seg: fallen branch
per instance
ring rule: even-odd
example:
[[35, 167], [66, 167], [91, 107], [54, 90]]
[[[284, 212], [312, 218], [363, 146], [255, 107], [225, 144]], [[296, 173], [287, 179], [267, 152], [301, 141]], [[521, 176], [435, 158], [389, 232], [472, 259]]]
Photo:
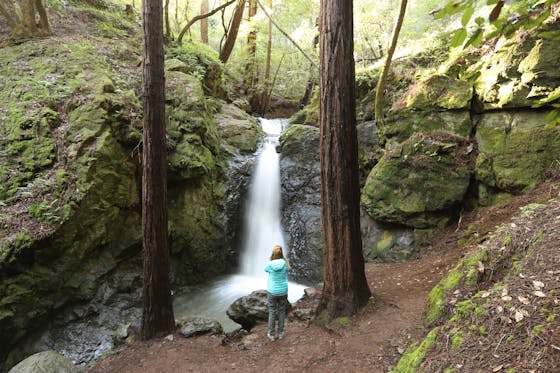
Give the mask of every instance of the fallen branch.
[[265, 14], [270, 20], [275, 27], [296, 47], [305, 57], [307, 59], [311, 62], [311, 64], [317, 68], [319, 68], [318, 64], [292, 39], [274, 20], [264, 7], [259, 0], [256, 0], [257, 4], [258, 4]]
[[180, 33], [177, 40], [177, 41], [180, 45], [185, 34], [191, 26], [195, 23], [200, 20], [211, 16], [221, 10], [234, 3], [237, 0], [231, 0], [218, 7], [207, 13], [196, 16], [187, 23]]

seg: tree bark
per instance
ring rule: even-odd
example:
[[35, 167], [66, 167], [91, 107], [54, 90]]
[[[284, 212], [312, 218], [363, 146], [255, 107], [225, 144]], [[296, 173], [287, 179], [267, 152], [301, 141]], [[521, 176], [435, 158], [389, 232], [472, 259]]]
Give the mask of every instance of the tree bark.
[[[209, 43], [208, 34], [208, 21], [206, 16], [205, 18], [201, 19], [201, 23], [200, 24], [201, 28], [200, 30], [201, 36], [201, 40], [204, 44], [208, 44]], [[204, 14], [208, 13], [209, 7], [208, 0], [202, 0], [201, 3], [200, 15], [204, 15]]]
[[328, 322], [335, 318], [353, 314], [366, 304], [371, 295], [365, 275], [360, 226], [360, 219], [358, 161], [355, 104], [355, 71], [353, 55], [353, 7], [352, 0], [321, 0], [320, 37], [320, 60], [321, 64], [320, 85], [320, 156], [322, 215], [324, 240], [324, 286], [321, 299], [317, 311], [320, 319]]
[[231, 25], [228, 31], [226, 39], [224, 44], [220, 51], [220, 60], [225, 64], [228, 60], [233, 50], [235, 44], [239, 29], [243, 16], [245, 5], [246, 0], [239, 0], [234, 13], [232, 20]]
[[22, 14], [22, 22], [24, 29], [31, 36], [36, 34], [36, 28], [35, 11], [34, 0], [21, 0]]
[[[268, 29], [267, 51], [266, 55], [265, 76], [265, 81], [268, 83], [270, 79], [271, 60], [272, 38], [272, 20], [273, 19], [269, 18]], [[271, 0], [269, 0], [269, 7], [271, 10], [273, 5], [272, 0]]]
[[173, 332], [175, 326], [170, 283], [170, 269], [168, 243], [167, 198], [167, 158], [165, 124], [165, 94], [163, 40], [163, 13], [161, 0], [144, 0], [142, 4], [143, 14], [143, 102], [144, 112], [142, 200], [142, 220], [143, 242], [143, 312], [141, 330], [141, 338], [148, 339], [159, 337]]
[[255, 0], [249, 0], [249, 9], [248, 20], [251, 28], [248, 34], [247, 41], [247, 49], [248, 55], [247, 62], [245, 67], [244, 80], [244, 84], [247, 90], [251, 91], [254, 87], [256, 82], [256, 51], [257, 47], [256, 42], [257, 38], [256, 27], [253, 22], [253, 18], [256, 14], [257, 10], [257, 5]]
[[187, 23], [181, 31], [177, 39], [178, 44], [179, 43], [180, 45], [185, 34], [193, 24], [200, 20], [204, 19], [211, 16], [219, 11], [224, 9], [228, 6], [232, 4], [238, 0], [229, 0], [229, 1], [222, 5], [205, 14], [202, 14], [193, 18], [192, 20]]
[[50, 35], [50, 30], [47, 13], [45, 8], [42, 2], [42, 0], [35, 0], [35, 7], [40, 17], [39, 22], [42, 34], [46, 35]]
[[386, 56], [386, 61], [377, 85], [374, 110], [375, 118], [378, 128], [384, 126], [385, 122], [383, 113], [384, 99], [384, 95], [388, 76], [393, 55], [397, 45], [398, 39], [403, 22], [407, 4], [407, 0], [401, 0], [400, 8], [397, 22], [393, 31], [392, 40]]
[[167, 40], [170, 40], [171, 36], [171, 32], [169, 18], [169, 0], [165, 0], [164, 12], [165, 22], [165, 35], [167, 38]]

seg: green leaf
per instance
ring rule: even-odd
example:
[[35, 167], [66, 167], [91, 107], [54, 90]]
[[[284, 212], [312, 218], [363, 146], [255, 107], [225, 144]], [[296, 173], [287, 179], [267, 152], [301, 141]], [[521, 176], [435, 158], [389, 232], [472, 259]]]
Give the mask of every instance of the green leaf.
[[466, 9], [462, 16], [461, 22], [463, 27], [465, 27], [469, 22], [474, 12], [474, 8], [471, 6]]
[[475, 19], [475, 23], [480, 26], [481, 26], [485, 23], [485, 19], [482, 17], [476, 17]]
[[497, 0], [488, 0], [487, 3], [487, 5], [493, 5], [497, 3], [499, 1]]
[[450, 43], [452, 47], [457, 47], [463, 44], [467, 36], [467, 32], [466, 28], [463, 28], [456, 30], [452, 39]]
[[477, 46], [481, 44], [483, 34], [482, 29], [481, 30], [480, 28], [476, 30], [466, 43], [463, 48], [465, 48], [469, 46], [470, 45]]

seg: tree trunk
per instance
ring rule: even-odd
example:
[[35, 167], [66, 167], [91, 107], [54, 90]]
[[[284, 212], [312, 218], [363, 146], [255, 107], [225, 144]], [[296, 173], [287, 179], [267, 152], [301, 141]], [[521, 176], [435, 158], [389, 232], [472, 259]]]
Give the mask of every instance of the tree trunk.
[[[201, 40], [204, 44], [208, 44], [209, 43], [208, 34], [208, 20], [207, 18], [203, 18], [200, 25], [201, 27], [200, 31], [201, 35]], [[201, 2], [200, 15], [202, 15], [208, 13], [209, 7], [208, 0], [202, 0]]]
[[35, 7], [38, 13], [40, 18], [39, 20], [39, 24], [41, 29], [41, 33], [44, 35], [48, 35], [50, 34], [50, 30], [47, 13], [45, 8], [42, 2], [42, 0], [35, 0]]
[[247, 62], [245, 67], [244, 80], [244, 85], [248, 91], [252, 91], [255, 85], [256, 69], [256, 47], [257, 49], [256, 41], [257, 39], [256, 26], [253, 22], [253, 18], [256, 14], [257, 10], [257, 5], [255, 0], [249, 0], [249, 11], [248, 18], [249, 24], [251, 28], [248, 34], [247, 43], [247, 53], [248, 51]]
[[386, 83], [393, 55], [396, 48], [401, 27], [403, 23], [405, 13], [407, 4], [407, 0], [401, 0], [400, 9], [397, 22], [393, 31], [392, 40], [386, 56], [386, 61], [377, 85], [376, 92], [374, 114], [375, 114], [375, 118], [378, 128], [383, 127], [385, 123], [383, 113], [384, 99], [384, 95], [386, 87]]
[[165, 22], [165, 35], [168, 41], [169, 40], [171, 39], [171, 34], [169, 18], [169, 0], [165, 0], [164, 12]]
[[[266, 57], [265, 76], [265, 80], [268, 84], [270, 79], [271, 59], [272, 37], [272, 20], [273, 19], [269, 18], [268, 27], [268, 31], [267, 50]], [[271, 10], [273, 5], [272, 0], [271, 0], [269, 0], [269, 7]]]
[[[16, 6], [12, 1], [2, 1], [0, 4], [0, 12], [6, 19], [11, 31], [10, 39], [18, 40], [25, 39], [40, 35], [43, 36], [50, 34], [50, 30], [47, 13], [42, 0], [20, 0]], [[39, 16], [39, 23], [37, 23], [37, 12]]]
[[354, 314], [367, 303], [371, 294], [365, 276], [360, 227], [358, 159], [355, 106], [355, 71], [353, 55], [353, 5], [351, 0], [321, 0], [320, 39], [320, 59], [321, 63], [320, 86], [320, 156], [322, 215], [324, 240], [324, 286], [321, 299], [317, 311], [320, 320], [329, 321], [335, 318]]
[[220, 60], [225, 64], [228, 60], [233, 50], [239, 29], [243, 16], [245, 5], [246, 0], [239, 0], [235, 10], [229, 30], [224, 44], [220, 52]]
[[33, 0], [21, 0], [22, 14], [22, 23], [25, 31], [31, 36], [35, 35], [37, 30], [36, 24], [35, 13], [35, 8]]
[[141, 330], [141, 338], [148, 339], [159, 337], [173, 332], [175, 327], [170, 284], [170, 269], [168, 245], [167, 196], [167, 160], [165, 124], [165, 94], [163, 40], [163, 15], [161, 0], [144, 0], [142, 4], [143, 12], [143, 103], [144, 109], [142, 203], [142, 222], [144, 261], [143, 278], [143, 312]]

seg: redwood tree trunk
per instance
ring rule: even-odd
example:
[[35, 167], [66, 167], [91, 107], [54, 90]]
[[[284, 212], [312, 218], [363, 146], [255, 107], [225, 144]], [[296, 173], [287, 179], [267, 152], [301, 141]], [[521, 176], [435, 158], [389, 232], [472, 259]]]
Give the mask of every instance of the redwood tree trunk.
[[358, 161], [355, 107], [355, 77], [353, 53], [353, 20], [351, 0], [321, 0], [320, 39], [320, 59], [321, 63], [320, 86], [320, 156], [322, 215], [324, 238], [324, 286], [321, 300], [317, 311], [321, 319], [329, 321], [337, 317], [352, 315], [366, 304], [371, 294], [365, 276], [360, 227]]
[[[208, 44], [209, 43], [208, 32], [208, 20], [207, 18], [203, 18], [202, 20], [201, 18], [201, 27], [200, 31], [201, 35], [201, 40], [204, 44]], [[200, 15], [203, 15], [209, 12], [209, 7], [208, 0], [202, 0], [201, 3]]]
[[[267, 49], [266, 58], [265, 75], [265, 79], [268, 85], [270, 78], [271, 60], [272, 38], [272, 21], [269, 17], [268, 28], [268, 32]], [[269, 7], [272, 11], [272, 7], [273, 5], [272, 0], [269, 0]]]
[[239, 0], [235, 10], [229, 30], [224, 44], [220, 51], [220, 60], [225, 64], [228, 60], [234, 47], [237, 36], [239, 29], [243, 16], [245, 5], [246, 0]]
[[144, 109], [142, 203], [142, 221], [144, 260], [143, 281], [143, 311], [141, 333], [143, 339], [155, 338], [173, 332], [175, 326], [170, 285], [170, 270], [168, 244], [167, 211], [167, 157], [165, 133], [165, 96], [163, 38], [163, 13], [161, 0], [143, 0], [143, 105]]
[[247, 90], [251, 91], [255, 85], [256, 67], [256, 49], [257, 47], [256, 42], [257, 38], [256, 27], [252, 22], [253, 18], [256, 14], [257, 10], [257, 4], [255, 0], [249, 0], [249, 11], [248, 18], [251, 29], [249, 33], [248, 32], [247, 43], [248, 56], [245, 68], [244, 84]]

